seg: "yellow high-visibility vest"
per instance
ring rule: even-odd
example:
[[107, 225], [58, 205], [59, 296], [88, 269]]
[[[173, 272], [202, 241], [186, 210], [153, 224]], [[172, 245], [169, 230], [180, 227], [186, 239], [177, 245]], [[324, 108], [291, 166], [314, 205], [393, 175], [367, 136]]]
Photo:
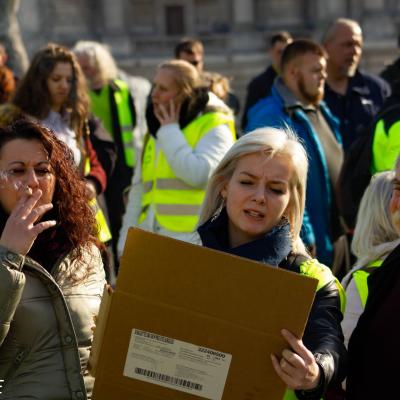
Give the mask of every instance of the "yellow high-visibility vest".
[[353, 273], [353, 277], [355, 285], [357, 289], [363, 308], [365, 308], [366, 303], [368, 296], [368, 284], [367, 280], [371, 270], [371, 268], [375, 268], [381, 266], [384, 260], [378, 260], [369, 264], [366, 269], [361, 268]]
[[[204, 198], [205, 192], [205, 188], [196, 188], [187, 184], [176, 176], [162, 150], [156, 155], [156, 145], [155, 140], [151, 135], [145, 145], [142, 162], [142, 179], [144, 191], [142, 197], [142, 212], [139, 218], [139, 223], [143, 221], [146, 217], [149, 205], [152, 204], [155, 209], [155, 217], [159, 225], [168, 230], [176, 232], [192, 232], [195, 228], [197, 224], [199, 216], [199, 210]], [[235, 141], [236, 137], [233, 116], [219, 112], [208, 112], [195, 119], [183, 129], [184, 136], [189, 146], [195, 148], [198, 142], [212, 129], [222, 124], [227, 124]]]
[[[89, 201], [89, 204], [94, 212], [97, 226], [98, 238], [101, 242], [106, 243], [112, 239], [112, 235], [110, 230], [106, 219], [104, 214], [102, 210], [99, 206], [96, 197]], [[87, 176], [90, 172], [90, 167], [91, 169], [89, 157], [86, 157], [84, 168], [84, 175]]]
[[[124, 150], [125, 164], [129, 167], [134, 167], [136, 163], [136, 153], [134, 143], [133, 129], [136, 122], [135, 122], [129, 103], [130, 92], [127, 84], [121, 80], [117, 79], [112, 82], [117, 88], [113, 94], [114, 101], [115, 101], [118, 119], [118, 123], [121, 131], [121, 138]], [[92, 102], [91, 108], [93, 113], [102, 120], [100, 109], [101, 108], [95, 105], [105, 102], [109, 102], [109, 87], [106, 87], [101, 90], [100, 94], [95, 94], [91, 90], [90, 95]], [[113, 132], [108, 132], [112, 135], [113, 135]]]

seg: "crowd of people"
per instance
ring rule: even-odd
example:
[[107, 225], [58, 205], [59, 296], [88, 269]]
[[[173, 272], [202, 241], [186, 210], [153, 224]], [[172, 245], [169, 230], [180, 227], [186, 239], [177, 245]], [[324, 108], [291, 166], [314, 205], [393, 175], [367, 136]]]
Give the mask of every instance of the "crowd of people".
[[50, 42], [34, 54], [26, 74], [15, 76], [7, 66], [7, 49], [0, 44], [0, 375], [4, 382], [0, 399], [90, 399], [94, 378], [88, 375], [87, 364], [94, 326], [104, 284], [115, 284], [128, 229], [135, 226], [152, 232], [232, 254], [319, 280], [304, 336], [298, 338], [281, 326], [286, 349], [266, 359], [287, 387], [284, 399], [366, 399], [391, 398], [397, 370], [397, 331], [400, 291], [400, 141], [396, 131], [400, 125], [399, 76], [392, 67], [389, 82], [360, 68], [363, 44], [362, 31], [359, 22], [341, 17], [331, 23], [320, 41], [294, 37], [287, 31], [274, 32], [269, 41], [272, 64], [250, 81], [239, 124], [240, 103], [224, 74], [205, 70], [204, 46], [198, 39], [184, 38], [177, 44], [172, 58], [157, 66], [151, 85], [131, 78], [118, 68], [109, 48], [100, 42], [80, 41], [71, 48]]

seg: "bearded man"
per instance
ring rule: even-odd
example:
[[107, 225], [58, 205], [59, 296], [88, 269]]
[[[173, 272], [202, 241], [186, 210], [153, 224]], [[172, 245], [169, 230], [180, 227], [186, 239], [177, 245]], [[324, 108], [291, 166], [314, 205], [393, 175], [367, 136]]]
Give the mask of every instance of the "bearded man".
[[290, 127], [300, 136], [309, 156], [310, 164], [308, 176], [306, 199], [306, 208], [303, 224], [302, 237], [306, 245], [311, 249], [315, 249], [318, 259], [335, 270], [343, 262], [339, 255], [343, 255], [338, 246], [334, 255], [334, 243], [343, 234], [338, 215], [334, 190], [343, 160], [343, 154], [338, 123], [322, 101], [326, 76], [327, 55], [323, 48], [318, 44], [310, 40], [303, 39], [294, 41], [286, 47], [282, 54], [280, 70], [282, 75], [276, 78], [270, 95], [257, 103], [248, 111], [248, 121], [246, 132], [265, 126], [280, 127]]
[[345, 152], [369, 124], [380, 109], [390, 93], [390, 86], [382, 79], [375, 75], [359, 70], [359, 64], [361, 60], [363, 44], [363, 37], [361, 27], [355, 20], [340, 18], [333, 22], [324, 35], [322, 43], [328, 55], [327, 64], [327, 76], [324, 99], [333, 114], [339, 119], [344, 148]]

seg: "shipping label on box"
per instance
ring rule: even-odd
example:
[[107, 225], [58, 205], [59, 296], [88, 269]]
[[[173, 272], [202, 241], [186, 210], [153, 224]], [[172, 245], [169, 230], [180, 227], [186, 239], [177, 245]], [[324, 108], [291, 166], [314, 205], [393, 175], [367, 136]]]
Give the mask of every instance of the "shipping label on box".
[[132, 332], [123, 374], [128, 377], [155, 384], [195, 395], [212, 400], [221, 400], [231, 361], [233, 357], [229, 354], [164, 336], [138, 329], [133, 329]]

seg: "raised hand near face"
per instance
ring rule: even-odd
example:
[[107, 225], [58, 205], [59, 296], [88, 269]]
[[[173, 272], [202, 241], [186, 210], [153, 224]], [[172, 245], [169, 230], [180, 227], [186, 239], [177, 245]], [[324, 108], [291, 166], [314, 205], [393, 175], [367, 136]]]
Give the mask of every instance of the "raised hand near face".
[[0, 239], [0, 244], [12, 251], [19, 254], [26, 255], [31, 248], [38, 235], [47, 229], [56, 225], [56, 221], [52, 220], [39, 222], [42, 216], [53, 207], [52, 203], [37, 205], [38, 201], [42, 196], [42, 190], [37, 188], [32, 190], [29, 186], [20, 187], [21, 196], [8, 218]]
[[154, 112], [161, 125], [162, 126], [173, 123], [178, 123], [179, 119], [180, 109], [180, 105], [176, 105], [176, 103], [174, 99], [170, 99], [167, 106], [163, 104], [159, 104], [158, 107], [155, 107]]

